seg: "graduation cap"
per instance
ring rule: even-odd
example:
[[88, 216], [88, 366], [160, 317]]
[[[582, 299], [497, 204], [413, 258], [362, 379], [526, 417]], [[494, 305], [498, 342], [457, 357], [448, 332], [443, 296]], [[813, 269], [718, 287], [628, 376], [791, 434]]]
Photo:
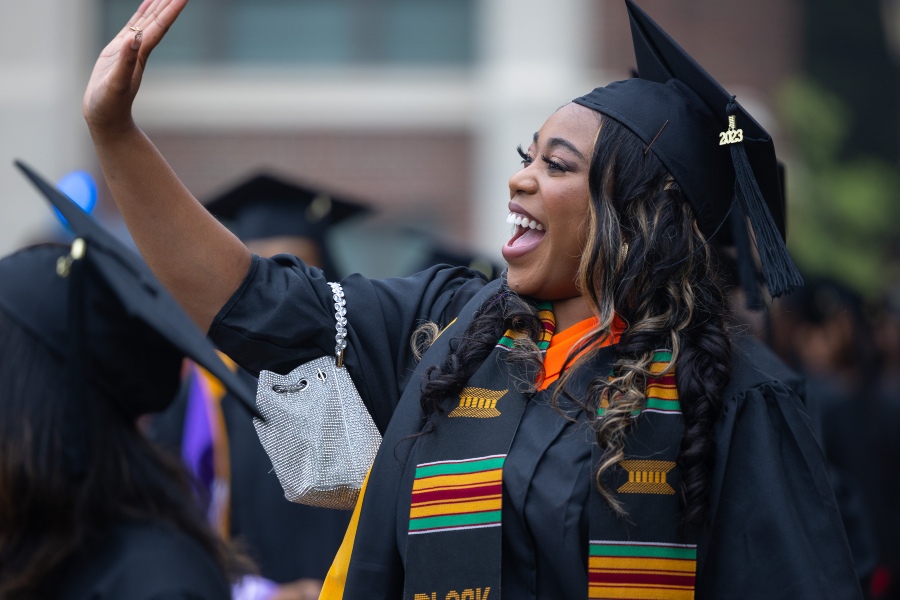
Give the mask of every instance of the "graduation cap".
[[[619, 122], [640, 138], [675, 178], [692, 208], [702, 232], [709, 238], [716, 236], [727, 244], [733, 234], [730, 227], [723, 227], [733, 206], [737, 207], [745, 222], [749, 222], [770, 294], [775, 297], [788, 293], [803, 282], [787, 251], [784, 241], [784, 214], [773, 141], [769, 135], [744, 108], [663, 30], [631, 0], [625, 0], [629, 15], [639, 77], [598, 88], [573, 102], [598, 111]], [[748, 249], [740, 249], [739, 261], [753, 261]]]
[[260, 173], [226, 190], [205, 203], [206, 208], [244, 242], [279, 237], [298, 237], [313, 240], [320, 250], [320, 267], [330, 279], [338, 276], [328, 249], [326, 238], [330, 228], [355, 216], [359, 216], [369, 211], [367, 207], [349, 200], [336, 198], [325, 192], [290, 182], [267, 173]]
[[68, 222], [76, 238], [72, 246], [46, 245], [23, 250], [0, 261], [0, 308], [65, 362], [71, 395], [83, 395], [87, 385], [104, 393], [127, 419], [164, 409], [174, 398], [178, 384], [182, 357], [189, 357], [219, 379], [242, 403], [251, 415], [260, 418], [253, 393], [221, 360], [210, 343], [138, 256], [114, 238], [73, 202], [29, 167], [16, 160], [17, 165]]

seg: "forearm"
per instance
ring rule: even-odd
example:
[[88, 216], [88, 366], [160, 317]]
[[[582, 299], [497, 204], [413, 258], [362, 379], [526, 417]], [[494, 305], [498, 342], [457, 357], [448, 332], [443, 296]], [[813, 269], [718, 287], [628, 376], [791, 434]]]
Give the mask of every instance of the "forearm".
[[193, 197], [149, 139], [137, 126], [133, 124], [113, 133], [91, 128], [91, 133], [106, 181], [134, 241], [153, 272], [171, 292], [203, 332], [207, 331], [215, 315], [242, 282], [250, 263], [250, 254], [244, 245], [223, 226]]

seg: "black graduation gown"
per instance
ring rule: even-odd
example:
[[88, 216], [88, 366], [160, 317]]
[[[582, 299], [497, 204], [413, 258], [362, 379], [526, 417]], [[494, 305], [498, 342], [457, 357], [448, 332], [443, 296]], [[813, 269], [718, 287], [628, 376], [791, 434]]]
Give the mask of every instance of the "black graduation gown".
[[[230, 492], [229, 531], [231, 536], [256, 563], [260, 575], [278, 583], [286, 583], [305, 578], [323, 580], [340, 545], [350, 519], [351, 512], [305, 506], [288, 501], [274, 471], [270, 460], [260, 442], [247, 409], [232, 395], [227, 392], [220, 402], [228, 438], [231, 483]], [[176, 401], [164, 412], [154, 417], [150, 431], [151, 438], [175, 454], [180, 456], [190, 381], [186, 380]], [[257, 380], [244, 370], [237, 373], [254, 389]]]
[[[739, 352], [735, 355], [735, 370], [718, 427], [717, 454], [712, 493], [714, 527], [701, 543], [698, 572], [698, 598], [858, 598], [859, 591], [839, 515], [825, 477], [824, 462], [798, 398], [783, 383], [751, 366]], [[374, 282], [355, 275], [344, 280], [349, 322], [348, 368], [380, 428], [388, 427], [364, 499], [344, 598], [401, 598], [409, 500], [396, 492], [408, 487], [414, 442], [408, 437], [422, 425], [417, 392], [422, 368], [436, 362], [482, 300], [462, 308], [485, 284], [469, 270], [433, 268], [408, 278]], [[533, 401], [528, 404], [504, 467], [502, 586], [504, 598], [584, 598], [587, 593], [587, 547], [591, 477], [591, 441], [583, 429], [548, 406]], [[214, 320], [210, 333], [227, 354], [252, 369], [267, 368], [285, 373], [301, 362], [333, 351], [331, 292], [317, 271], [283, 255], [272, 260], [254, 258], [247, 279]], [[459, 315], [460, 321], [439, 338], [417, 370], [409, 348], [410, 333], [425, 318], [444, 326]]]
[[[744, 354], [749, 362], [762, 371], [784, 383], [801, 399], [811, 420], [816, 439], [825, 454], [829, 482], [834, 492], [860, 582], [865, 587], [877, 561], [877, 553], [872, 517], [864, 501], [862, 486], [844, 468], [846, 456], [836, 457], [829, 452], [829, 438], [823, 422], [835, 390], [824, 390], [815, 380], [808, 382], [806, 378], [786, 365], [770, 348], [756, 338], [748, 336], [739, 336], [735, 341], [735, 350]], [[858, 414], [842, 411], [841, 421], [852, 426], [857, 424]], [[857, 451], [862, 437], [857, 437], [853, 451]]]
[[750, 335], [745, 334], [736, 336], [733, 340], [733, 349], [742, 355], [745, 361], [751, 364], [757, 369], [771, 378], [779, 381], [785, 385], [806, 405], [807, 389], [806, 379], [800, 374], [792, 369], [783, 361], [764, 343]]
[[259, 566], [261, 575], [279, 583], [284, 583], [303, 578], [324, 579], [343, 538], [351, 512], [305, 506], [288, 501], [273, 469], [271, 462], [261, 444], [246, 409], [233, 397], [225, 396], [222, 406], [228, 434], [231, 474], [230, 530], [233, 538], [239, 540]]
[[168, 524], [148, 522], [130, 522], [112, 525], [107, 532], [97, 535], [95, 541], [66, 562], [57, 580], [52, 598], [58, 600], [226, 600], [231, 599], [231, 590], [225, 576], [212, 559], [196, 541]]

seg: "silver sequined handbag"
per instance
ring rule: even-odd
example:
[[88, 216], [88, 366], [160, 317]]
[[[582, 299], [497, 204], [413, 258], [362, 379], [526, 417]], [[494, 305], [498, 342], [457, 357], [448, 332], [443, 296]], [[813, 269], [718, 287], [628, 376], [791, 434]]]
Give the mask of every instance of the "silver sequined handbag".
[[265, 450], [269, 456], [288, 500], [313, 506], [341, 509], [353, 508], [364, 480], [381, 442], [381, 436], [343, 364], [343, 356], [346, 345], [346, 303], [340, 283], [329, 283], [333, 293], [336, 323], [335, 357], [327, 356], [302, 364], [285, 376], [269, 371], [261, 371], [257, 389], [257, 406], [265, 421], [254, 419], [255, 428]]

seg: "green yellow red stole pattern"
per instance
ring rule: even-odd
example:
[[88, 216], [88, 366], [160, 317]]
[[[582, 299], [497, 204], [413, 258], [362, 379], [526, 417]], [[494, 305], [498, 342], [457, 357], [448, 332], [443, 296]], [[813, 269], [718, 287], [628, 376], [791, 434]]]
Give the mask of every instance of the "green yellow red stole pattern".
[[[404, 600], [418, 600], [476, 598], [494, 600], [500, 598], [500, 577], [502, 494], [502, 471], [506, 456], [521, 419], [527, 398], [513, 388], [507, 389], [508, 382], [514, 380], [502, 355], [509, 350], [499, 344], [469, 381], [470, 385], [460, 394], [458, 410], [431, 419], [432, 430], [421, 436], [414, 451], [415, 476], [411, 495], [406, 556]], [[476, 397], [492, 391], [491, 415], [475, 414], [473, 405], [482, 403]]]
[[[633, 414], [634, 422], [625, 449], [625, 457], [603, 483], [617, 492], [632, 524], [615, 517], [598, 493], [592, 494], [588, 572], [588, 599], [638, 599], [689, 600], [694, 598], [697, 548], [679, 529], [681, 510], [677, 492], [680, 477], [676, 460], [684, 429], [670, 350], [658, 350], [654, 354], [649, 370], [644, 407]], [[601, 449], [595, 445], [592, 452], [595, 464], [600, 461]], [[599, 415], [605, 414], [605, 402], [598, 410]]]
[[[515, 381], [521, 381], [522, 373], [512, 372], [504, 357], [517, 335], [508, 331], [470, 380], [452, 411], [433, 417], [413, 452], [415, 475], [411, 494], [406, 557], [404, 600], [499, 600], [501, 596], [502, 500], [502, 474], [505, 460], [529, 397], [516, 390]], [[591, 496], [587, 598], [668, 599], [693, 599], [697, 546], [684, 538], [679, 528], [681, 509], [677, 491], [680, 477], [676, 463], [683, 427], [669, 350], [660, 350], [654, 355], [644, 408], [636, 412], [625, 450], [627, 459], [606, 473], [603, 484], [616, 492], [629, 517], [617, 517], [595, 489]], [[547, 348], [553, 333], [553, 317], [548, 305], [539, 306], [542, 323], [541, 349]], [[575, 372], [569, 392], [580, 393], [590, 383], [590, 376], [580, 379]], [[603, 452], [594, 444], [593, 461], [597, 465]]]
[[[541, 302], [537, 304], [538, 316], [541, 326], [537, 343], [538, 349], [543, 352], [549, 347], [552, 337], [555, 332], [555, 318], [552, 309], [552, 303], [548, 302]], [[507, 330], [498, 342], [498, 346], [504, 347], [510, 350], [514, 345], [515, 339], [523, 336], [523, 333], [512, 330]]]
[[502, 471], [505, 454], [459, 460], [449, 460], [419, 464], [416, 469], [410, 513], [409, 535], [414, 535], [500, 526], [501, 518]]
[[696, 563], [696, 546], [688, 544], [609, 541], [599, 541], [591, 540], [589, 554], [589, 598], [618, 599], [636, 599], [680, 600], [693, 598]]
[[[517, 332], [507, 331], [459, 395], [458, 405], [445, 416], [431, 418], [432, 429], [417, 442], [415, 475], [411, 498], [406, 559], [405, 600], [454, 599], [495, 600], [500, 598], [500, 562], [502, 542], [502, 471], [508, 450], [516, 433], [528, 398], [510, 383], [524, 378], [524, 373], [512, 373], [504, 357], [514, 343]], [[550, 303], [542, 303], [538, 308], [542, 326], [538, 346], [544, 351], [553, 335], [554, 321]]]

